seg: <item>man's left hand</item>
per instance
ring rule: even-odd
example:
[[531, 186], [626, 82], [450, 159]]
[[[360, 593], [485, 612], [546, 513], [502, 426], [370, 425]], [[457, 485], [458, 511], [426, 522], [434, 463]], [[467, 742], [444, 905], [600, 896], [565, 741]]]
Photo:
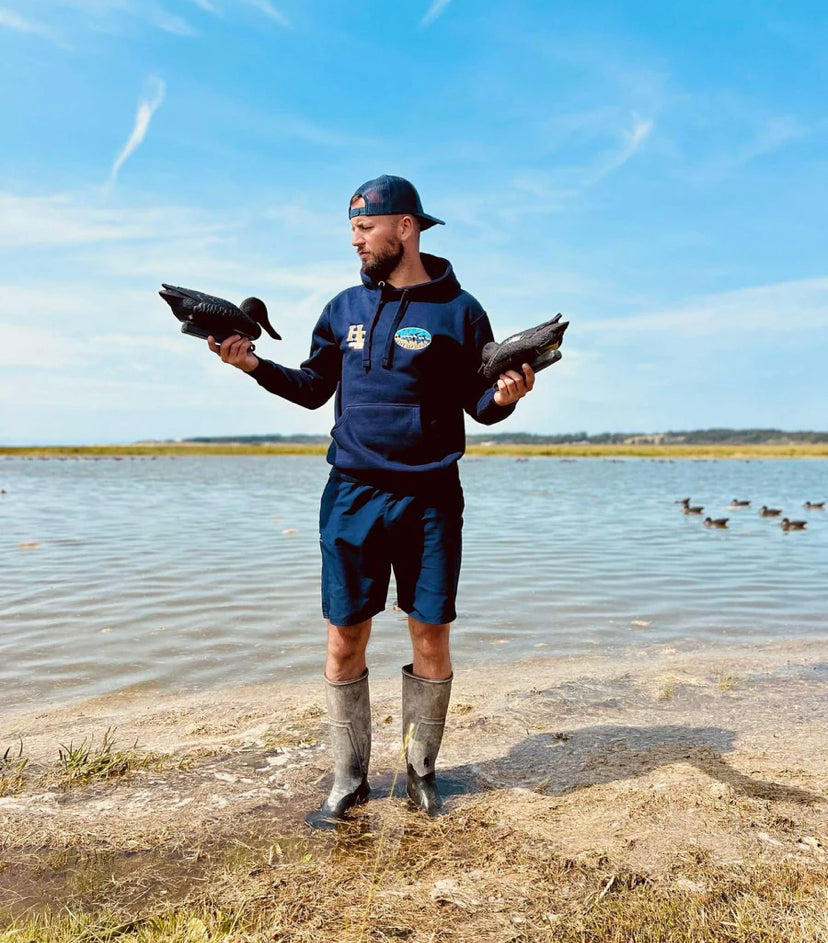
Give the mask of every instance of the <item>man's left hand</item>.
[[522, 372], [515, 370], [509, 370], [499, 376], [496, 385], [496, 391], [494, 395], [494, 402], [501, 406], [507, 406], [516, 402], [533, 389], [535, 378], [534, 372], [529, 364], [522, 364]]

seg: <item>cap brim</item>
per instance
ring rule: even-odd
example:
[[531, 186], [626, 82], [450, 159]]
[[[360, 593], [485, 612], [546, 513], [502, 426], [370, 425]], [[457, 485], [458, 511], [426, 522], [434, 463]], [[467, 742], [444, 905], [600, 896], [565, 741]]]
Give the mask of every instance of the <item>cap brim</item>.
[[421, 214], [417, 216], [421, 223], [421, 229], [425, 230], [435, 225], [445, 225], [444, 221], [434, 217], [425, 214]]

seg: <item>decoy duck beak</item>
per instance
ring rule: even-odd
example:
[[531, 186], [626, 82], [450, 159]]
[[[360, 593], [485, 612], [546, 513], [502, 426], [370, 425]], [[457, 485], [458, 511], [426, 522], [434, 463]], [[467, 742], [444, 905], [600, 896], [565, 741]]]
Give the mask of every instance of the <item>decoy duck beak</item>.
[[269, 322], [267, 309], [265, 303], [258, 298], [254, 297], [250, 297], [243, 300], [239, 306], [241, 310], [255, 321], [273, 338], [281, 341], [281, 337], [275, 330]]

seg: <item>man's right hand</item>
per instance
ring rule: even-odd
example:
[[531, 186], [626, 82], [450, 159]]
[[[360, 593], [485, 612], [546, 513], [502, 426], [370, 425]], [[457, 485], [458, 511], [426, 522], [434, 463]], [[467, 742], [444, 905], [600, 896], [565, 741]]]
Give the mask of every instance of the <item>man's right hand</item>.
[[208, 344], [211, 350], [219, 356], [223, 362], [228, 363], [247, 373], [251, 372], [259, 365], [259, 359], [251, 352], [252, 344], [249, 338], [235, 334], [227, 337], [219, 346], [212, 335], [208, 339]]

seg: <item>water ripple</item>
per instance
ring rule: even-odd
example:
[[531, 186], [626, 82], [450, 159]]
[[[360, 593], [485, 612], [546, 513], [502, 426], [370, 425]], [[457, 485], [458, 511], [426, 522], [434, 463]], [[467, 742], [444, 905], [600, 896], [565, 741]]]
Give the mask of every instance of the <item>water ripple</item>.
[[[0, 561], [0, 705], [84, 696], [135, 686], [177, 690], [277, 679], [318, 677], [326, 635], [319, 611], [318, 500], [329, 468], [316, 457], [203, 457], [160, 460], [45, 461], [1, 460]], [[662, 643], [690, 640], [766, 638], [826, 632], [828, 620], [823, 582], [828, 553], [828, 513], [803, 510], [803, 501], [824, 499], [826, 463], [812, 460], [679, 462], [482, 458], [464, 462], [463, 478], [467, 504], [459, 616], [453, 631], [456, 660], [522, 657], [541, 645], [549, 652], [579, 653], [642, 641]], [[376, 620], [371, 647], [371, 667], [379, 674], [396, 672], [406, 655], [406, 618], [390, 609]], [[700, 519], [681, 514], [674, 501], [688, 495], [713, 515], [731, 518], [727, 531], [706, 530]], [[759, 505], [783, 507], [790, 516], [808, 518], [806, 532], [785, 534], [775, 520], [758, 517]], [[726, 508], [734, 497], [752, 499], [753, 507], [741, 510]]]

